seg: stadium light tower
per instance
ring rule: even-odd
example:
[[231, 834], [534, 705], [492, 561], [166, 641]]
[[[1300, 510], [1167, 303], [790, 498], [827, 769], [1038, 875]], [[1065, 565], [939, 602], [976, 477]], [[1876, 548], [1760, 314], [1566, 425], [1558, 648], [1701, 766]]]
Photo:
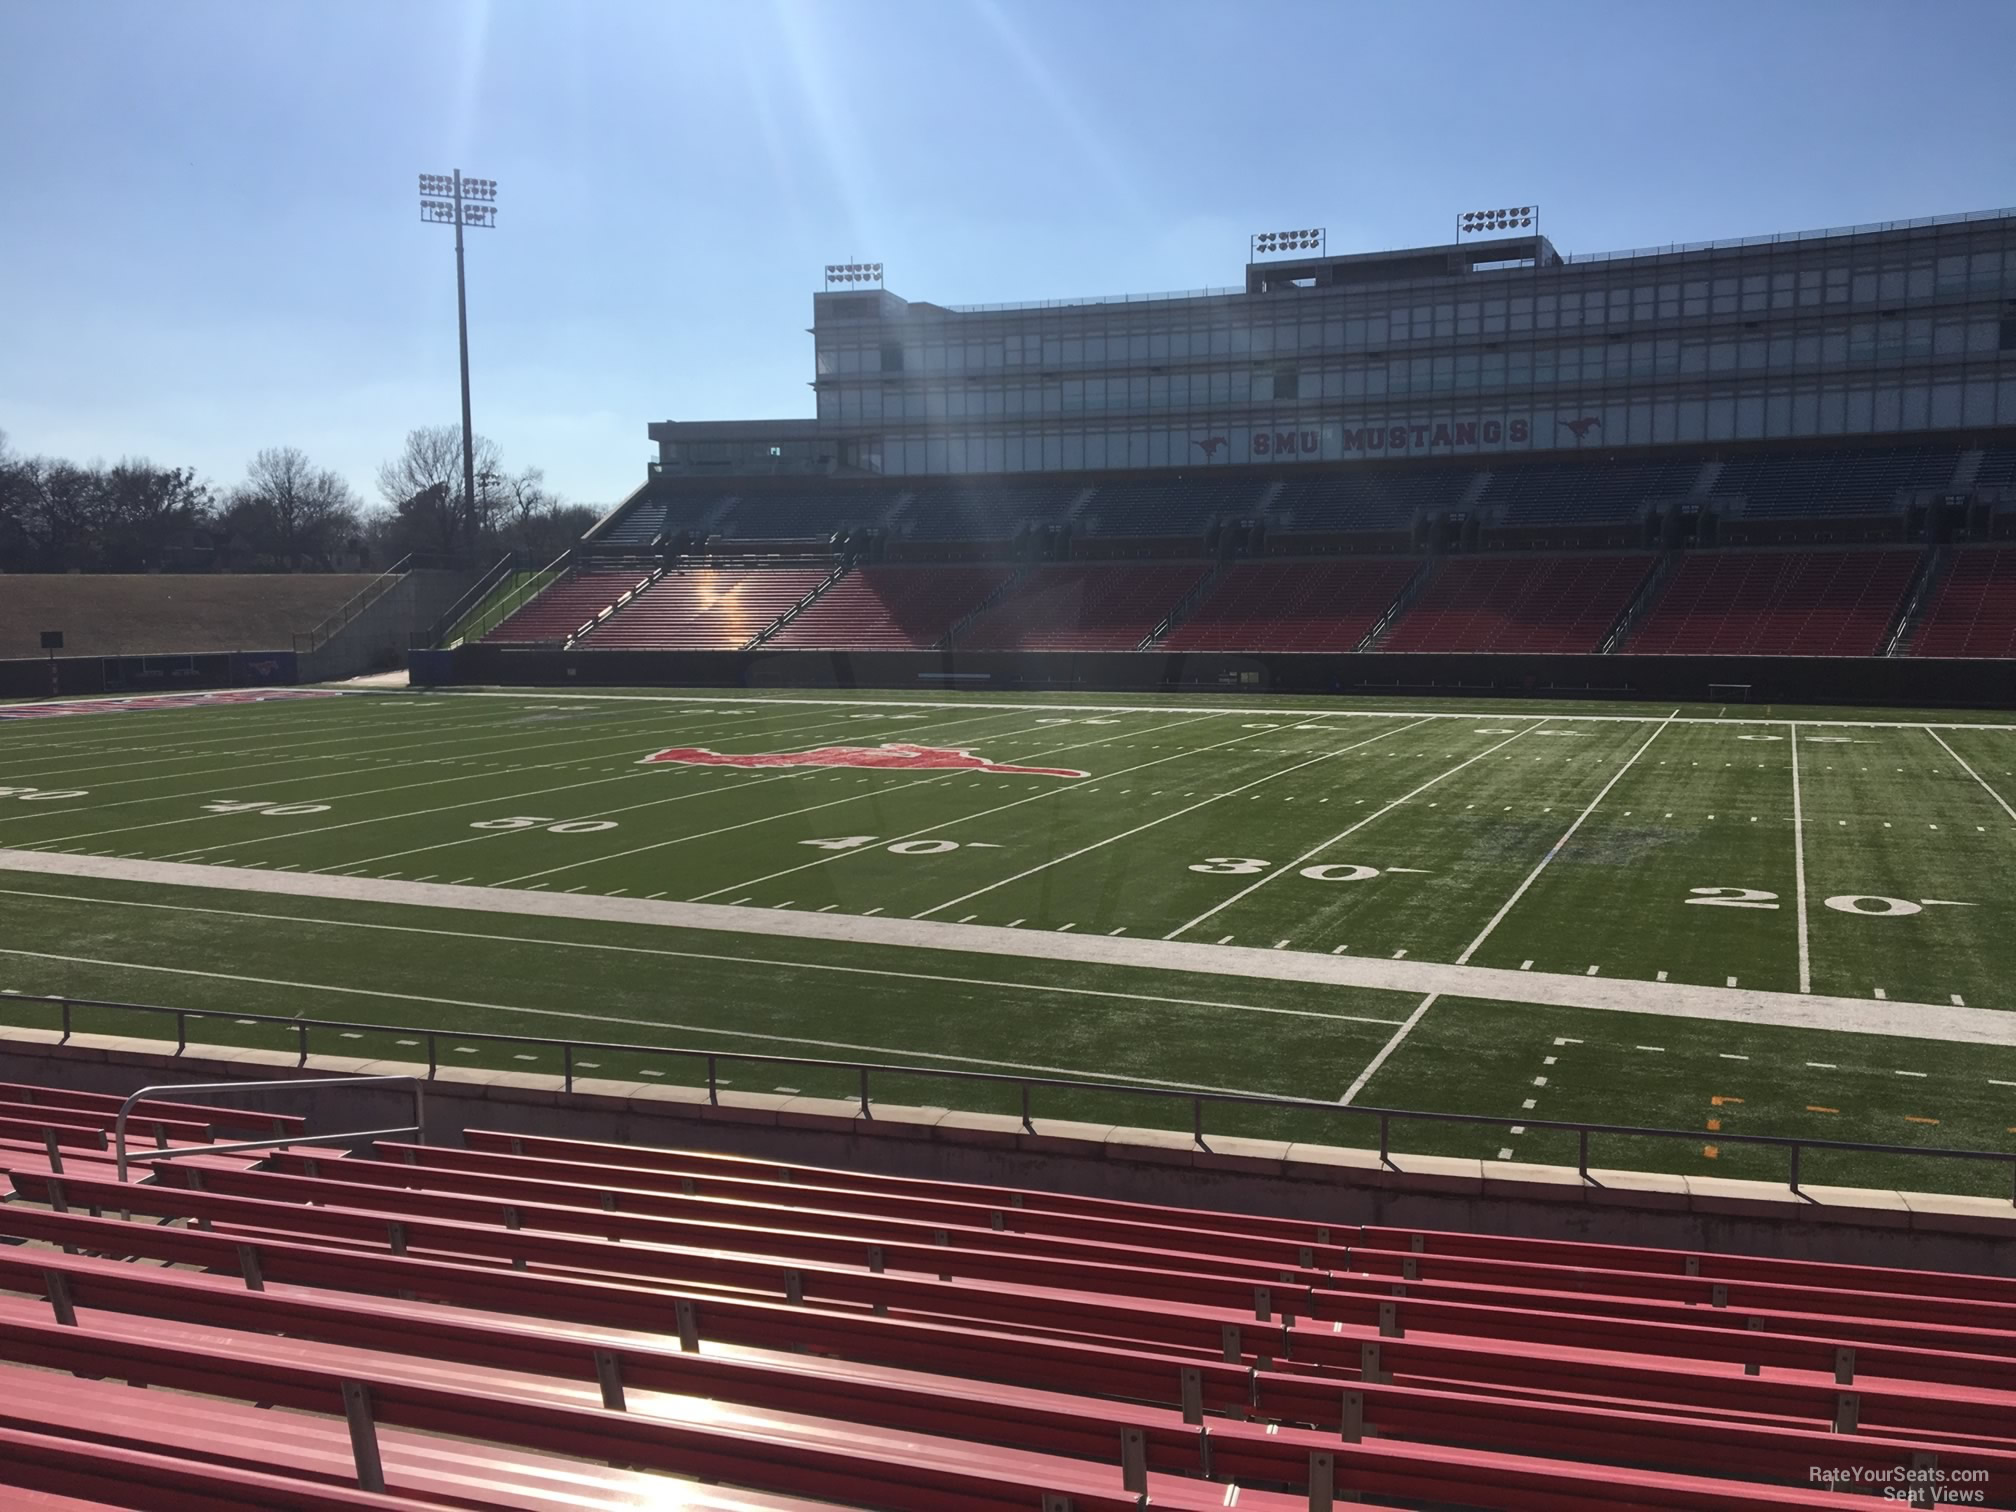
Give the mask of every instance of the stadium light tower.
[[869, 263], [850, 263], [825, 265], [825, 283], [829, 290], [836, 284], [871, 283], [878, 286], [882, 286], [884, 266], [881, 262]]
[[473, 441], [471, 414], [463, 227], [496, 227], [496, 181], [464, 177], [458, 169], [450, 175], [420, 174], [419, 181], [421, 218], [425, 222], [453, 224], [455, 239], [460, 359], [465, 521], [475, 521]]
[[1252, 234], [1249, 238], [1249, 262], [1257, 261], [1260, 257], [1300, 251], [1315, 251], [1321, 257], [1327, 252], [1327, 228], [1304, 228], [1294, 230]]
[[1464, 212], [1458, 218], [1458, 238], [1496, 231], [1537, 228], [1539, 220], [1539, 208], [1535, 206], [1518, 207]]

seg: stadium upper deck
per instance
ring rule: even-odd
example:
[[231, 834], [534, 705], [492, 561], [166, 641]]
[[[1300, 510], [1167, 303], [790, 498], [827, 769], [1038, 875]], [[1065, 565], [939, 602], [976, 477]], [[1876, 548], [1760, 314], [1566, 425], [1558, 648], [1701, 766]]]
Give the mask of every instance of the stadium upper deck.
[[977, 474], [1434, 458], [1695, 444], [1975, 432], [2016, 425], [2016, 211], [1996, 210], [1930, 220], [1623, 253], [1565, 257], [1537, 233], [1377, 254], [1287, 257], [1248, 264], [1242, 290], [964, 309], [905, 299], [882, 288], [814, 295], [816, 420], [654, 423], [661, 473], [844, 472], [891, 475]]

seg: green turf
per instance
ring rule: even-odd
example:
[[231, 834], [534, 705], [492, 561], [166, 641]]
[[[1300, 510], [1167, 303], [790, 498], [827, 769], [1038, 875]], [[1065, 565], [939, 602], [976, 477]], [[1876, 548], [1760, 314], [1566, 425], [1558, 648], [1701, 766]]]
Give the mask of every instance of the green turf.
[[[789, 910], [1241, 946], [1604, 977], [2005, 1009], [2016, 735], [1993, 717], [1811, 711], [1562, 704], [869, 695], [772, 693], [683, 695], [406, 694], [0, 723], [0, 846], [193, 863]], [[1420, 1004], [1420, 994], [1170, 970], [994, 955], [0, 872], [0, 987], [215, 1009], [1023, 1074], [1339, 1099]], [[1479, 1113], [1503, 1124], [1397, 1128], [1395, 1146], [1525, 1160], [1574, 1159], [1573, 1141], [1525, 1126], [1541, 1119], [1596, 1120], [1701, 1131], [1699, 1141], [1596, 1143], [1597, 1163], [1770, 1178], [1784, 1157], [1735, 1144], [1742, 1133], [2010, 1150], [2016, 1051], [1889, 1035], [1547, 1005], [1443, 996], [1358, 1089], [1356, 1103]], [[639, 765], [669, 745], [758, 753], [891, 741], [970, 748], [991, 760], [1084, 771], [1084, 779], [979, 772]], [[2004, 1193], [2006, 1167], [1815, 1155], [1805, 1177]], [[1187, 1102], [1037, 1091], [1036, 1115], [1188, 1127]], [[1212, 1107], [1210, 1129], [1369, 1143], [1367, 1118]], [[872, 1089], [878, 1101], [1020, 1110], [1012, 1088], [890, 1075]], [[739, 1090], [851, 1094], [850, 1076], [742, 1062], [720, 1072]], [[441, 1041], [444, 1060], [526, 1068], [558, 1063], [550, 1051]], [[693, 1080], [699, 1063], [611, 1054], [591, 1074]], [[362, 1029], [317, 1048], [407, 1058], [399, 1037]], [[203, 1038], [276, 1043], [271, 1029], [207, 1023]]]

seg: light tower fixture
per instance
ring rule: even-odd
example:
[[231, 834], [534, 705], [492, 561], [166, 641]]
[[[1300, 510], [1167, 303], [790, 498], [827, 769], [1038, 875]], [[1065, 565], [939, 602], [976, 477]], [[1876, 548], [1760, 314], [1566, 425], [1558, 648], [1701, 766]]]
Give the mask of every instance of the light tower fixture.
[[1494, 232], [1531, 229], [1538, 225], [1539, 209], [1536, 205], [1464, 212], [1458, 217], [1458, 237]]
[[455, 243], [460, 361], [465, 523], [473, 534], [476, 518], [471, 409], [463, 227], [496, 228], [496, 180], [466, 177], [458, 170], [450, 174], [419, 174], [421, 220], [454, 225]]
[[879, 286], [883, 283], [884, 264], [878, 262], [851, 262], [825, 265], [824, 273], [826, 285], [829, 289], [838, 284], [873, 284]]
[[1293, 252], [1314, 251], [1320, 256], [1325, 254], [1327, 245], [1327, 228], [1306, 228], [1294, 230], [1260, 233], [1249, 236], [1249, 261], [1255, 261], [1264, 256]]

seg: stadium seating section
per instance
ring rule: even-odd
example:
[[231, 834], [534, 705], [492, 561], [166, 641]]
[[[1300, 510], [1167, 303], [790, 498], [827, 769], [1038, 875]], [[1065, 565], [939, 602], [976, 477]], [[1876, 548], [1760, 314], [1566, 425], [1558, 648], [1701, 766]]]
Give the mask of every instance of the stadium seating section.
[[175, 1103], [145, 1104], [133, 1127], [170, 1150], [219, 1137], [292, 1139], [281, 1149], [156, 1160], [122, 1185], [104, 1148], [114, 1097], [0, 1086], [0, 1481], [24, 1507], [558, 1509], [677, 1507], [689, 1512], [1305, 1511], [1314, 1505], [1564, 1512], [1780, 1512], [1843, 1506], [1827, 1478], [1869, 1486], [1930, 1469], [2006, 1508], [2015, 1485], [2016, 1279], [1415, 1227], [1256, 1216], [742, 1157], [469, 1129], [459, 1147], [368, 1141], [354, 1153], [308, 1141], [298, 1122]]
[[807, 540], [828, 538], [838, 530], [883, 524], [901, 496], [887, 488], [867, 491], [852, 488], [751, 492], [739, 496], [720, 523], [721, 534], [743, 540]]
[[1647, 501], [1689, 494], [1702, 469], [1698, 462], [1608, 462], [1496, 467], [1478, 503], [1483, 508], [1502, 511], [1498, 521], [1506, 525], [1544, 525], [1612, 522], [1637, 519]]
[[603, 545], [640, 547], [652, 544], [666, 528], [671, 514], [670, 506], [662, 500], [641, 500], [611, 522], [596, 539]]
[[1208, 565], [1195, 561], [1133, 564], [1055, 564], [1036, 568], [956, 633], [955, 642], [961, 648], [983, 650], [1131, 650], [1138, 646], [1207, 574]]
[[1584, 555], [1518, 555], [1452, 558], [1437, 565], [1422, 592], [1379, 643], [1383, 651], [1595, 653], [1641, 586], [1656, 559], [1647, 553]]
[[1015, 572], [1012, 567], [995, 565], [948, 565], [940, 566], [872, 566], [851, 571], [784, 626], [765, 644], [777, 648], [863, 649], [923, 649], [938, 644], [958, 620], [976, 609]]
[[1197, 536], [1216, 519], [1255, 517], [1273, 485], [1267, 481], [1248, 478], [1225, 480], [1205, 477], [1101, 484], [1079, 517], [1085, 533], [1115, 536]]
[[1868, 656], [1881, 652], [1884, 636], [1899, 611], [1920, 556], [1913, 550], [1727, 551], [1694, 552], [1685, 556], [1623, 649], [1640, 654], [1744, 654]]
[[566, 576], [490, 630], [482, 639], [499, 643], [551, 642], [566, 639], [621, 596], [645, 581], [648, 572], [634, 567], [617, 570], [585, 570]]
[[935, 485], [919, 489], [896, 515], [893, 528], [897, 534], [921, 540], [998, 540], [1010, 538], [1027, 524], [1054, 523], [1063, 517], [1085, 489], [1063, 484], [1017, 483], [1007, 484]]
[[1960, 457], [1955, 451], [1908, 447], [1891, 449], [1814, 454], [1759, 453], [1733, 459], [1725, 465], [1712, 491], [1718, 497], [1742, 495], [1745, 515], [1751, 517], [1803, 517], [1876, 513], [1895, 508], [1899, 490], [1943, 487], [1950, 482]]
[[1285, 483], [1268, 508], [1285, 529], [1300, 532], [1385, 531], [1410, 527], [1418, 510], [1449, 510], [1461, 502], [1475, 475], [1465, 467], [1396, 471], [1368, 469], [1324, 477], [1294, 478]]
[[1245, 651], [1346, 652], [1356, 650], [1422, 565], [1417, 558], [1372, 557], [1311, 561], [1251, 561], [1232, 564], [1217, 577], [1210, 590], [1161, 642], [1166, 649], [1185, 651]]
[[667, 572], [585, 636], [581, 644], [594, 649], [742, 649], [828, 579], [831, 570], [822, 566], [787, 568], [681, 568]]
[[1974, 547], [1955, 550], [1944, 578], [1939, 582], [1912, 644], [1912, 653], [1920, 656], [2016, 658], [2016, 547]]

